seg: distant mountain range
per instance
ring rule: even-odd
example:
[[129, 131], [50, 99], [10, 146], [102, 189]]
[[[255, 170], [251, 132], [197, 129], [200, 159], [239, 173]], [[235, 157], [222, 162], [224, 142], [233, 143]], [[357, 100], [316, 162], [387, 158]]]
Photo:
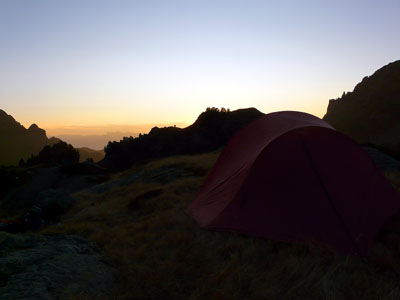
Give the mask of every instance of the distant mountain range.
[[[61, 141], [59, 138], [54, 137], [48, 138], [46, 135], [46, 131], [40, 128], [35, 124], [33, 124], [27, 129], [13, 118], [11, 115], [0, 109], [0, 139], [1, 143], [0, 152], [0, 165], [8, 166], [13, 165], [17, 165], [21, 159], [27, 159], [33, 155], [37, 155], [46, 145], [52, 145]], [[100, 160], [104, 157], [104, 150], [93, 150], [85, 147], [83, 148], [77, 148], [80, 154], [80, 160], [83, 161], [88, 158], [92, 158], [96, 162]]]
[[383, 67], [370, 76], [364, 77], [362, 81], [354, 88], [353, 92], [344, 93], [340, 98], [329, 101], [327, 112], [323, 119], [332, 125], [338, 130], [353, 138], [360, 143], [368, 143], [385, 149], [400, 155], [400, 60], [391, 63]]

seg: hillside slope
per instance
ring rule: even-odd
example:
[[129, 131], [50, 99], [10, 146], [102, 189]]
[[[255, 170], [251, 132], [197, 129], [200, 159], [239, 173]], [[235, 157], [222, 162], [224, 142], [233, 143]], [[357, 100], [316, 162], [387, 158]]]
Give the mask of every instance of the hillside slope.
[[365, 77], [354, 89], [353, 92], [345, 93], [340, 98], [329, 101], [327, 112], [323, 119], [332, 125], [337, 129], [361, 143], [370, 143], [379, 146], [383, 146], [400, 154], [400, 60], [389, 64], [376, 71], [373, 75]]
[[87, 147], [79, 147], [81, 148], [76, 148], [79, 152], [80, 156], [80, 160], [78, 161], [82, 162], [86, 161], [88, 159], [93, 159], [94, 162], [97, 162], [103, 159], [105, 155], [105, 154], [104, 150], [94, 150]]

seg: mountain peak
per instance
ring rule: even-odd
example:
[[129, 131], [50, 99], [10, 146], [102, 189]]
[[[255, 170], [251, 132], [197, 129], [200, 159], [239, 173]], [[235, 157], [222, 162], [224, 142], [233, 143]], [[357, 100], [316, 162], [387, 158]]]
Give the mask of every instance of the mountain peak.
[[46, 141], [48, 140], [46, 135], [46, 131], [38, 126], [38, 125], [34, 123], [28, 128], [28, 132], [29, 132], [38, 138], [44, 139], [45, 137]]
[[41, 129], [36, 125], [38, 124], [33, 123], [28, 129], [29, 130], [34, 130]]
[[42, 148], [50, 143], [46, 135], [46, 131], [33, 124], [27, 129], [18, 122], [10, 115], [9, 115], [4, 111], [0, 109], [0, 135], [2, 147], [2, 154], [0, 157], [0, 165], [16, 165], [21, 158], [26, 159], [32, 155], [38, 154]]
[[[25, 129], [22, 125], [15, 120], [12, 116], [8, 114], [3, 110], [0, 109], [0, 129], [4, 130], [5, 129], [9, 130], [12, 128], [16, 130], [23, 129]], [[0, 132], [1, 134], [1, 130]]]

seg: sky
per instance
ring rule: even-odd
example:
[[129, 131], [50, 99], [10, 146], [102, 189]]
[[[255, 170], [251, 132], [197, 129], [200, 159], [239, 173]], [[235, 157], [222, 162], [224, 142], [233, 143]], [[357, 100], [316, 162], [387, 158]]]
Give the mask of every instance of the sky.
[[400, 0], [365, 1], [269, 1], [237, 0], [135, 1], [70, 0], [66, 1], [25, 0], [0, 0], [0, 107], [26, 127], [34, 123], [47, 130], [48, 135], [67, 134], [105, 134], [115, 129], [156, 125], [191, 124], [202, 111], [209, 107], [241, 108], [254, 107], [265, 113], [283, 110], [299, 110], [323, 117], [330, 99], [337, 98], [345, 91], [351, 91], [362, 78], [390, 62], [400, 59]]

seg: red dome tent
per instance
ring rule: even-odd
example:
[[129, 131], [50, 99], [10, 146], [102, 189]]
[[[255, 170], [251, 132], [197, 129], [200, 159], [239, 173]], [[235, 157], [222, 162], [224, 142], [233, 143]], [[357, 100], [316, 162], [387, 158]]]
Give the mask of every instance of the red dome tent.
[[349, 138], [338, 132], [321, 119], [306, 113], [288, 111], [263, 115], [240, 130], [231, 140], [220, 156], [195, 199], [188, 208], [188, 212], [194, 217], [203, 228], [226, 231], [233, 231], [245, 234], [290, 242], [300, 242], [313, 241], [327, 245], [345, 254], [366, 255], [378, 231], [389, 218], [400, 209], [400, 200], [397, 194], [361, 147]]

